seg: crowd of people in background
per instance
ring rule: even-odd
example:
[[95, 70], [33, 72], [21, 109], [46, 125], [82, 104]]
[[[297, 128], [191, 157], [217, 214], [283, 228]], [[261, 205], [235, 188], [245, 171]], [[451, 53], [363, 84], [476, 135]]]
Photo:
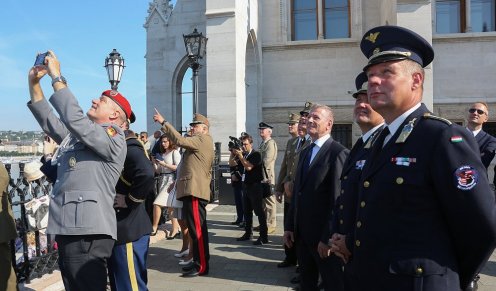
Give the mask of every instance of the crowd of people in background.
[[[272, 137], [273, 126], [263, 121], [259, 123], [260, 145], [254, 145], [254, 135], [242, 132], [237, 144], [229, 145], [229, 163], [237, 218], [231, 223], [241, 228], [237, 242], [252, 241], [254, 232], [260, 233], [252, 245], [264, 246], [276, 230], [276, 204], [281, 203], [284, 209], [284, 257], [277, 267], [299, 266], [292, 281], [301, 290], [477, 290], [478, 274], [494, 250], [496, 243], [496, 214], [495, 197], [486, 172], [496, 153], [496, 139], [481, 128], [489, 117], [489, 106], [480, 100], [468, 107], [466, 128], [432, 114], [422, 102], [424, 70], [434, 59], [433, 47], [415, 32], [396, 26], [380, 26], [372, 29], [363, 36], [359, 46], [367, 60], [355, 81], [353, 118], [362, 133], [350, 151], [331, 137], [335, 117], [330, 106], [307, 102], [299, 113], [290, 113], [287, 122], [289, 134], [277, 174], [275, 166], [279, 147]], [[54, 52], [49, 51], [43, 63], [30, 69], [28, 79], [31, 98], [27, 105], [46, 134], [45, 151], [39, 169], [53, 183], [47, 232], [54, 235], [59, 255], [59, 266], [66, 290], [105, 290], [109, 284], [111, 290], [147, 290], [147, 258], [151, 236], [156, 235], [164, 221], [164, 211], [171, 222], [171, 230], [165, 232], [168, 241], [182, 236], [182, 246], [175, 255], [180, 261], [183, 277], [206, 276], [210, 269], [209, 238], [206, 207], [211, 197], [211, 173], [214, 155], [209, 119], [198, 113], [194, 114], [190, 131], [183, 136], [156, 108], [152, 118], [160, 128], [150, 139], [146, 131], [136, 133], [130, 129], [136, 118], [127, 99], [116, 90], [105, 90], [93, 103], [85, 115], [61, 73], [60, 64]], [[0, 260], [8, 256], [8, 243], [16, 234], [6, 192], [8, 176], [3, 165], [0, 169], [1, 205]], [[15, 276], [9, 259], [1, 264], [0, 290], [16, 290]], [[39, 82], [46, 74], [52, 78], [53, 95], [47, 101]], [[257, 216], [258, 226], [253, 226], [253, 213]]]

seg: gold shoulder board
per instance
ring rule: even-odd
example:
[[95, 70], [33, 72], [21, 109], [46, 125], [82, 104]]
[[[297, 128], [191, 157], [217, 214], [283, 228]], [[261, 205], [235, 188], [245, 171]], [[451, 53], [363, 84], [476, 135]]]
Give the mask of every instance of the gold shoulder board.
[[452, 122], [450, 120], [437, 116], [433, 115], [429, 113], [425, 113], [423, 116], [424, 118], [436, 120], [441, 121], [449, 125], [452, 125]]

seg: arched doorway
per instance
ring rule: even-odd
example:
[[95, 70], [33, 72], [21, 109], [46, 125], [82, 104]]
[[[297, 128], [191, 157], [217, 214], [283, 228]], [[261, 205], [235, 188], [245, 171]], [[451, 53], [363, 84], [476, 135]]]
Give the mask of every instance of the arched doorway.
[[246, 46], [245, 65], [245, 94], [246, 122], [245, 126], [248, 133], [253, 136], [255, 140], [258, 140], [258, 124], [262, 118], [261, 98], [260, 77], [260, 65], [258, 47], [255, 33], [252, 29], [248, 35]]
[[188, 67], [187, 59], [183, 59], [176, 68], [174, 75], [174, 83], [175, 85], [173, 95], [176, 98], [173, 98], [172, 102], [174, 110], [174, 124], [177, 130], [184, 134], [189, 128], [189, 124], [192, 120], [193, 116], [193, 96], [192, 73], [192, 69]]

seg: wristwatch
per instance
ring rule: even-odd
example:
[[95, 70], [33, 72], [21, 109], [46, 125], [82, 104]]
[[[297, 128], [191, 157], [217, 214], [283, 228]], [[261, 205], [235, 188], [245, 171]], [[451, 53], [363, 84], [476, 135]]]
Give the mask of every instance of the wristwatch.
[[65, 78], [66, 77], [64, 77], [60, 75], [61, 76], [58, 76], [52, 79], [52, 87], [55, 83], [60, 82], [61, 82], [66, 85], [67, 83], [67, 82]]

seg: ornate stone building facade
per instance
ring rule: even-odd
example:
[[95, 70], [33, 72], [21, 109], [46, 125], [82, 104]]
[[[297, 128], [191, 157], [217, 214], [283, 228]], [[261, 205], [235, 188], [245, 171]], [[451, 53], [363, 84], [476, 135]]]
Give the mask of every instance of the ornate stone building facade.
[[[286, 124], [288, 112], [300, 112], [306, 100], [330, 105], [335, 111], [335, 137], [348, 147], [361, 135], [352, 121], [352, 108], [354, 101], [349, 92], [354, 90], [354, 79], [366, 62], [358, 46], [363, 33], [372, 27], [385, 24], [405, 26], [419, 33], [433, 44], [436, 56], [434, 62], [426, 68], [426, 82], [424, 88], [424, 101], [434, 113], [457, 122], [463, 122], [468, 104], [480, 100], [488, 102], [492, 113], [496, 116], [495, 70], [496, 60], [495, 0], [462, 0], [458, 1], [412, 0], [344, 0], [340, 1], [316, 0], [178, 0], [174, 8], [167, 0], [154, 0], [150, 5], [145, 25], [147, 33], [147, 110], [149, 116], [155, 106], [174, 124], [181, 126], [181, 82], [188, 66], [182, 36], [196, 28], [208, 37], [207, 52], [199, 77], [199, 112], [207, 115], [211, 121], [214, 140], [223, 142], [222, 149], [227, 151], [227, 137], [245, 131], [258, 138], [257, 124], [262, 120], [275, 126], [274, 136], [281, 149], [288, 137]], [[156, 127], [149, 121], [148, 130]]]

